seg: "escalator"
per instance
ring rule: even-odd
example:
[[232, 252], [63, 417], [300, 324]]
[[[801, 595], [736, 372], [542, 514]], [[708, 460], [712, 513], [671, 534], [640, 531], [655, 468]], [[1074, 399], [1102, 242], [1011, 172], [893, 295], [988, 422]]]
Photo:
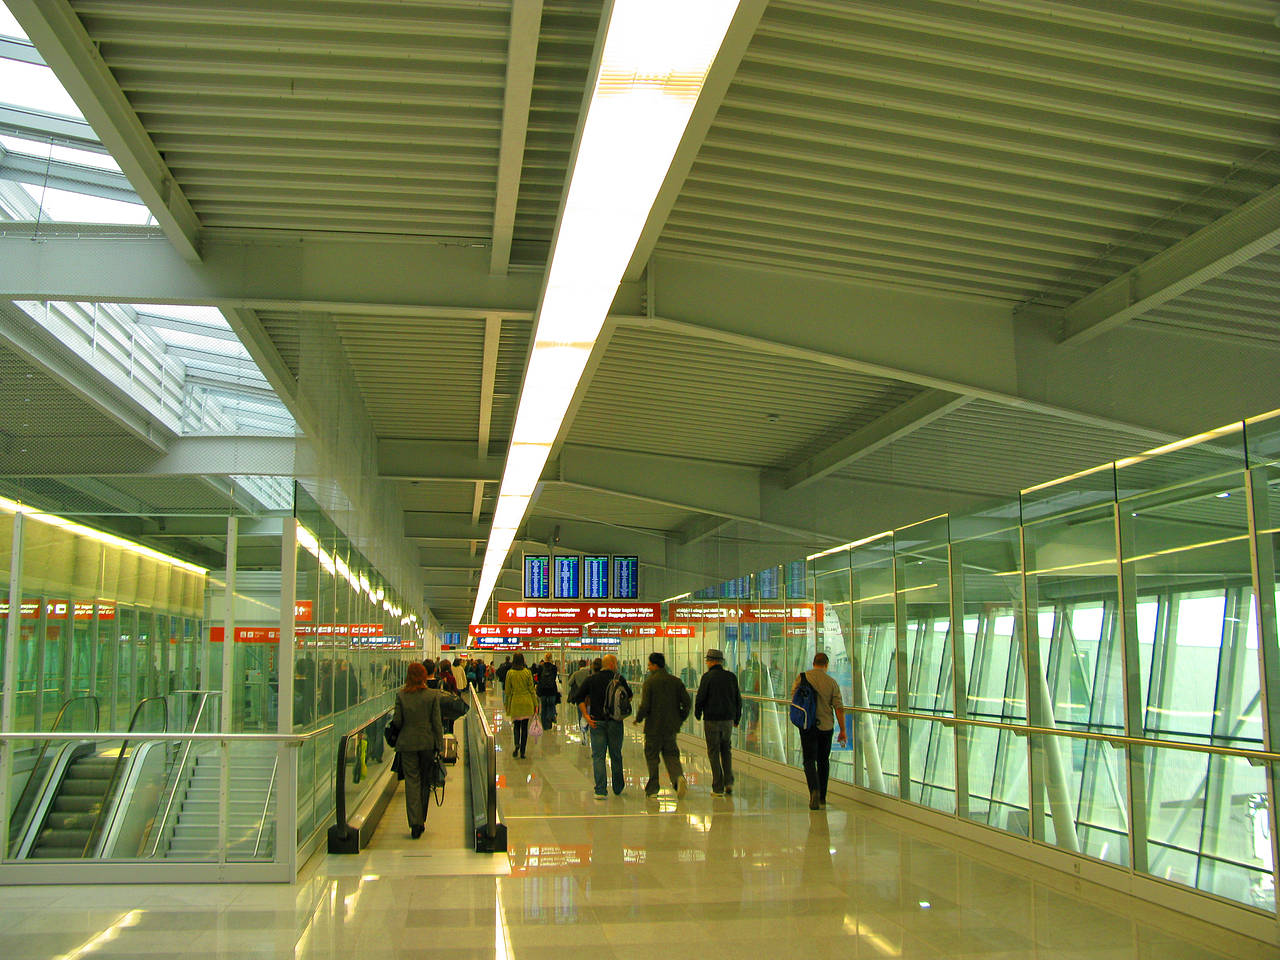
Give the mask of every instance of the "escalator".
[[[138, 783], [144, 770], [150, 777], [167, 772], [169, 745], [162, 741], [130, 741], [126, 735], [122, 742], [79, 741], [51, 749], [47, 740], [21, 794], [11, 842], [11, 856], [17, 859], [81, 859], [112, 855], [109, 849], [117, 844], [122, 831], [144, 829], [155, 807], [154, 789], [149, 797], [139, 796]], [[164, 697], [146, 698], [136, 706], [128, 733], [166, 732], [169, 712]], [[140, 802], [151, 802], [147, 811], [126, 809]], [[62, 723], [61, 712], [54, 730]]]

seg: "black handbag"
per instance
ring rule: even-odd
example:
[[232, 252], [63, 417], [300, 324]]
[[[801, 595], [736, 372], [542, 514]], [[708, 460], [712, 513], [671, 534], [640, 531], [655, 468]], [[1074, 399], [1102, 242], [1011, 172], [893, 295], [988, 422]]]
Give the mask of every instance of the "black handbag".
[[394, 748], [397, 742], [400, 728], [393, 720], [384, 727], [384, 737], [387, 745]]

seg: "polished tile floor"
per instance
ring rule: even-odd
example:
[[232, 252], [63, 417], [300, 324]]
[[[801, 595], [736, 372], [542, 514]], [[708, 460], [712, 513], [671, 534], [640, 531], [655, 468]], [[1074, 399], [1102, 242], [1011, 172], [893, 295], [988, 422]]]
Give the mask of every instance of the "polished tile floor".
[[840, 800], [814, 814], [798, 789], [740, 771], [733, 797], [712, 799], [703, 756], [685, 757], [691, 788], [680, 801], [666, 784], [657, 801], [645, 800], [639, 740], [632, 731], [626, 744], [627, 789], [604, 803], [592, 798], [589, 752], [573, 724], [559, 727], [530, 748], [528, 760], [511, 759], [505, 726], [500, 719], [500, 800], [510, 833], [509, 856], [476, 855], [465, 848], [461, 794], [455, 781], [420, 841], [410, 841], [399, 796], [369, 850], [355, 857], [316, 856], [293, 885], [227, 885], [0, 888], [0, 959], [115, 957], [444, 958], [563, 958], [576, 954], [599, 960], [653, 956], [698, 960], [791, 958], [1009, 960], [1217, 960], [1280, 957], [1278, 950], [1116, 894], [1063, 879], [1036, 880], [1014, 860], [998, 868], [966, 856], [905, 821]]

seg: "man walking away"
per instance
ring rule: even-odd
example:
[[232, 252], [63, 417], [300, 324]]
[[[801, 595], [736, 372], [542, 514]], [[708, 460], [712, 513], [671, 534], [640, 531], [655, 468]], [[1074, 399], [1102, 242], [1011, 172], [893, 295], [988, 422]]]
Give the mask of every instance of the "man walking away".
[[537, 691], [540, 703], [540, 721], [544, 730], [550, 732], [555, 724], [557, 717], [556, 707], [559, 697], [557, 678], [557, 667], [553, 660], [553, 653], [547, 652], [540, 670], [537, 676]]
[[[569, 703], [576, 703], [576, 698], [583, 684], [592, 672], [587, 660], [581, 658], [578, 662], [578, 668], [570, 676], [567, 683], [566, 698]], [[579, 712], [578, 717], [584, 744], [587, 739], [587, 732], [588, 728], [585, 720]]]
[[[815, 689], [817, 702], [816, 727], [799, 731], [805, 774], [810, 793], [809, 809], [816, 810], [826, 803], [829, 774], [829, 758], [835, 724], [839, 726], [838, 741], [843, 744], [846, 740], [843, 705], [838, 684], [828, 676], [828, 655], [819, 651], [814, 657], [813, 668], [802, 674]], [[799, 675], [792, 685], [790, 696], [794, 696], [800, 681]]]
[[642, 686], [640, 703], [636, 713], [635, 723], [644, 723], [644, 752], [649, 774], [645, 789], [646, 798], [656, 796], [659, 789], [659, 754], [664, 761], [674, 789], [680, 798], [687, 792], [687, 781], [684, 777], [676, 735], [690, 711], [691, 701], [683, 682], [667, 670], [664, 654], [654, 651], [648, 658], [648, 674]]
[[511, 657], [509, 656], [504, 659], [503, 663], [496, 668], [495, 672], [495, 676], [505, 691], [505, 681], [506, 675], [511, 668]]
[[[631, 689], [619, 672], [617, 656], [608, 653], [602, 659], [602, 669], [588, 677], [577, 694], [579, 708], [589, 727], [594, 778], [595, 800], [606, 800], [608, 796], [605, 759], [607, 751], [614, 795], [620, 795], [625, 785], [622, 763], [623, 718], [630, 711]], [[623, 716], [612, 715], [624, 711]]]
[[707, 651], [705, 659], [707, 669], [701, 678], [695, 700], [694, 717], [703, 721], [704, 733], [712, 776], [712, 797], [720, 797], [731, 793], [734, 782], [731, 747], [732, 729], [741, 723], [742, 701], [736, 675], [724, 668], [724, 655], [721, 650], [713, 648]]

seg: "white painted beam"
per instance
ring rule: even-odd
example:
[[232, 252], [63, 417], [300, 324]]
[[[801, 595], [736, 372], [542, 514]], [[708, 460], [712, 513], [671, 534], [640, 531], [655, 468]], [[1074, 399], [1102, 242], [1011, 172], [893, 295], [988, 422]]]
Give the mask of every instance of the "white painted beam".
[[506, 275], [509, 264], [519, 192], [543, 5], [541, 0], [512, 0], [510, 28], [494, 214], [493, 239], [490, 256], [490, 273], [497, 275]]
[[1063, 313], [1061, 344], [1079, 344], [1144, 314], [1280, 244], [1280, 186], [1276, 186], [1067, 307]]
[[105, 146], [156, 219], [176, 251], [186, 261], [200, 260], [200, 222], [70, 4], [64, 0], [8, 0], [8, 7]]
[[803, 486], [821, 478], [904, 437], [969, 402], [971, 398], [940, 390], [928, 390], [903, 403], [787, 471], [781, 483], [787, 489]]

